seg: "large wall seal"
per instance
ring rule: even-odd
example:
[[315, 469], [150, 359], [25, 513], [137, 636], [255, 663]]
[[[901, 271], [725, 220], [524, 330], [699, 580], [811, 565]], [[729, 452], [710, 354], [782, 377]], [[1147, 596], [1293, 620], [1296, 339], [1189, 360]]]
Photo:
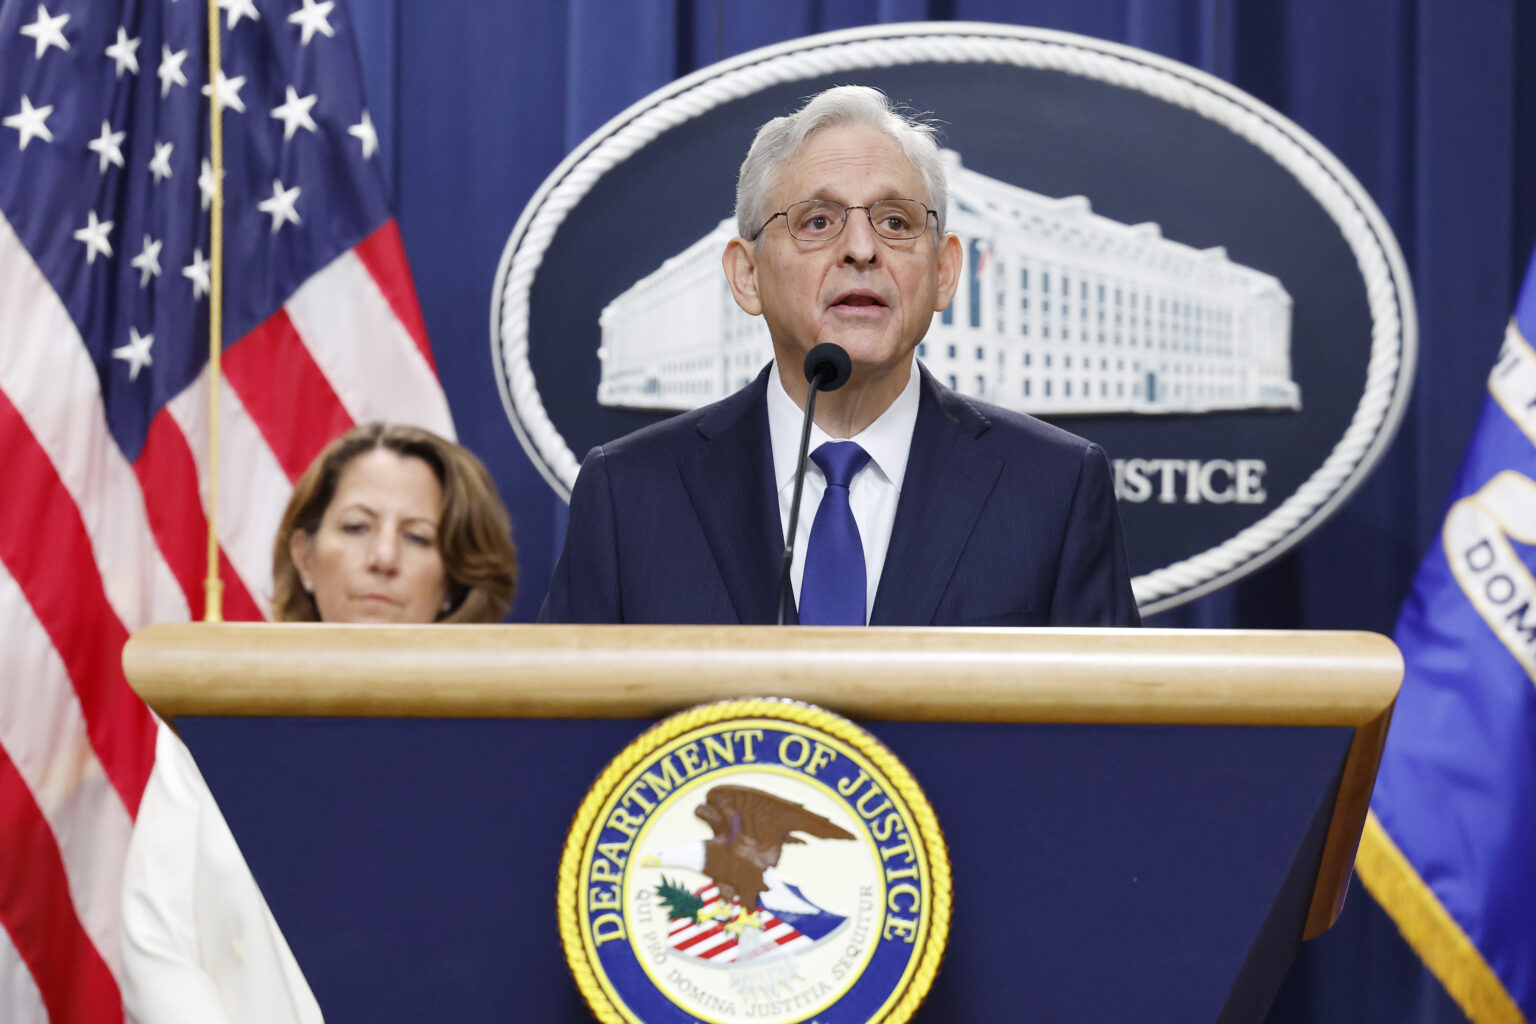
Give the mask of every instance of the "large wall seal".
[[707, 1021], [712, 1024], [907, 1021], [930, 989], [947, 939], [951, 900], [950, 867], [938, 823], [921, 789], [891, 753], [863, 730], [830, 712], [794, 702], [762, 699], [731, 701], [692, 709], [661, 722], [620, 753], [606, 768], [576, 814], [561, 863], [558, 900], [560, 928], [569, 964], [583, 994], [599, 1020], [632, 1024]]
[[1403, 258], [1380, 212], [1341, 163], [1296, 125], [1252, 97], [1202, 72], [1139, 50], [1063, 33], [971, 23], [923, 23], [834, 32], [764, 49], [703, 69], [642, 100], [593, 134], [551, 174], [517, 222], [499, 266], [492, 311], [493, 347], [505, 404], [519, 438], [554, 489], [567, 496], [583, 451], [662, 417], [730, 393], [770, 355], [763, 325], [734, 308], [718, 265], [739, 164], [758, 125], [831, 84], [865, 83], [943, 119], [952, 190], [950, 225], [963, 241], [967, 261], [955, 304], [935, 320], [918, 358], [956, 390], [1055, 421], [1102, 444], [1113, 460], [1139, 603], [1150, 614], [1232, 582], [1294, 545], [1343, 503], [1385, 451], [1408, 400], [1416, 348], [1416, 316]]

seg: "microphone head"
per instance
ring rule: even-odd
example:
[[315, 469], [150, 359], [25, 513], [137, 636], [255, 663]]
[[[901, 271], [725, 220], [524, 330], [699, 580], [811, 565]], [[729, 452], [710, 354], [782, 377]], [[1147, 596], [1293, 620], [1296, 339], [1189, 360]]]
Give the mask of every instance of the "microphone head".
[[851, 375], [851, 361], [845, 349], [834, 343], [826, 342], [814, 346], [807, 355], [804, 366], [805, 376], [814, 389], [826, 391], [836, 390], [845, 384]]

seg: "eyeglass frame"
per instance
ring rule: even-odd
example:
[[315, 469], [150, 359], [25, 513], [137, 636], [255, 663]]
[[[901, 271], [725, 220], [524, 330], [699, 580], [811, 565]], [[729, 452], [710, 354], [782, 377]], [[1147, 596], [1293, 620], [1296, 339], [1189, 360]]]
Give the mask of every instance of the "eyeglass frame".
[[[813, 198], [799, 201], [770, 216], [748, 240], [754, 243], [760, 239], [770, 224], [780, 217], [784, 217], [787, 231], [794, 240], [815, 244], [834, 241], [846, 228], [850, 213], [856, 210], [864, 211], [872, 229], [877, 236], [888, 241], [908, 241], [921, 237], [928, 229], [927, 217], [932, 216], [937, 224], [937, 211], [920, 201], [896, 197], [886, 197], [866, 206], [847, 206], [834, 200]], [[839, 207], [843, 210], [842, 222], [836, 233], [821, 239], [801, 239], [788, 228], [788, 211], [806, 203], [823, 203]], [[889, 236], [880, 231], [873, 219], [872, 206], [894, 201], [915, 203], [924, 209], [925, 215], [922, 228], [910, 236]]]

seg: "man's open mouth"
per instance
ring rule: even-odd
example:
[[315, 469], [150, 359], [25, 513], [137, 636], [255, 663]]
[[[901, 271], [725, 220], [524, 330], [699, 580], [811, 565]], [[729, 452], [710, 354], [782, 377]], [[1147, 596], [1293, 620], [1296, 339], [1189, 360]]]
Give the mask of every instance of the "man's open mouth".
[[868, 292], [850, 292], [839, 297], [833, 304], [834, 306], [855, 307], [884, 307], [885, 303], [875, 294]]

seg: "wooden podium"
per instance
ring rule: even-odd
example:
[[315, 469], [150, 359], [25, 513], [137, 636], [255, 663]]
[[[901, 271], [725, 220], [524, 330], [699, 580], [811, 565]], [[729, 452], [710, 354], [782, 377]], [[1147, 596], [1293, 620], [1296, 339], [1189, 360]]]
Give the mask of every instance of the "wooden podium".
[[1301, 941], [1328, 928], [1342, 904], [1403, 666], [1394, 645], [1377, 634], [1221, 631], [497, 626], [378, 627], [178, 624], [151, 627], [130, 640], [123, 658], [132, 686], [180, 731], [196, 758], [330, 1021], [591, 1021], [566, 969], [554, 918], [556, 868], [571, 816], [606, 761], [660, 716], [730, 696], [774, 696], [811, 702], [861, 722], [903, 761], [926, 791], [946, 836], [955, 880], [952, 929], [944, 964], [917, 1021], [1261, 1021]]

